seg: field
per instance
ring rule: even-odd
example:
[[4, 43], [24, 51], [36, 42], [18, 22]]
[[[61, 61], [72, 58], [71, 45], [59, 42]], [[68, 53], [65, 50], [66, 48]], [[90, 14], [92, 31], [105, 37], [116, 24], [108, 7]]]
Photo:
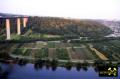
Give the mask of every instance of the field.
[[92, 54], [88, 49], [84, 48], [74, 48], [74, 50], [78, 57], [80, 59], [93, 60], [94, 58]]
[[1, 49], [0, 53], [4, 52], [8, 52], [4, 50], [2, 49], [8, 49], [9, 53], [9, 54], [18, 56], [18, 57], [20, 56], [32, 58], [38, 58], [49, 59], [47, 58], [51, 59], [68, 60], [74, 61], [81, 60], [99, 60], [97, 59], [104, 60], [115, 60], [119, 61], [120, 57], [120, 43], [119, 43], [120, 41], [115, 40], [113, 41], [98, 43], [91, 43], [87, 44], [89, 43], [84, 44], [78, 43], [71, 43], [55, 42], [50, 41], [48, 42], [44, 42], [38, 41], [34, 43], [22, 43], [6, 44], [0, 45], [0, 51]]
[[56, 49], [56, 54], [58, 59], [60, 59], [69, 60], [69, 56], [66, 49], [60, 48], [62, 49]]
[[54, 59], [54, 58], [62, 60], [95, 60], [95, 58], [92, 54], [92, 52], [88, 50], [84, 44], [72, 43], [67, 43], [51, 42], [37, 42], [35, 43], [31, 43], [15, 44], [13, 45], [10, 52], [12, 55], [23, 56], [28, 57], [26, 56], [33, 58], [45, 58]]

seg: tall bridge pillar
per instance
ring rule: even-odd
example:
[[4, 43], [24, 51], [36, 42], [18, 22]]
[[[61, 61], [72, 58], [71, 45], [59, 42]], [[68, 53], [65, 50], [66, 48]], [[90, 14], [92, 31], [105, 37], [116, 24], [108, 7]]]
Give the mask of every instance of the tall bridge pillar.
[[20, 18], [17, 18], [17, 34], [20, 35], [21, 33], [20, 21]]
[[[11, 39], [10, 26], [10, 21], [11, 17], [3, 17], [4, 20], [5, 18], [6, 24], [5, 22], [6, 30], [6, 39], [9, 40]], [[17, 34], [20, 35], [21, 33], [21, 25], [20, 18], [23, 18], [23, 25], [25, 28], [28, 20], [28, 18], [26, 17], [14, 17], [17, 18]], [[12, 18], [14, 18], [13, 16]]]
[[28, 20], [28, 18], [23, 18], [23, 25], [25, 28]]
[[6, 19], [6, 30], [7, 40], [10, 40], [11, 39], [10, 34], [10, 20], [8, 19]]

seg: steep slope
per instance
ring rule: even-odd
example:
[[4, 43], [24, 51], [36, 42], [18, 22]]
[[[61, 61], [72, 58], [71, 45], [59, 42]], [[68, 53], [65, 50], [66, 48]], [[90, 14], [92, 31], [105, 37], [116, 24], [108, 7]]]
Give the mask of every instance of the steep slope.
[[31, 28], [34, 33], [43, 33], [58, 34], [62, 34], [60, 35], [67, 34], [76, 34], [82, 36], [89, 36], [87, 37], [96, 36], [104, 36], [109, 34], [113, 32], [110, 30], [111, 29], [102, 24], [98, 22], [91, 20], [85, 20], [73, 19], [69, 19], [54, 17], [30, 17], [29, 20], [28, 24]]

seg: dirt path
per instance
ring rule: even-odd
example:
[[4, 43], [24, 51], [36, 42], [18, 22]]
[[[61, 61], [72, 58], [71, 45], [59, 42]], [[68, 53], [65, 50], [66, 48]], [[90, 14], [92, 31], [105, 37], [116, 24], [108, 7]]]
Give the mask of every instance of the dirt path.
[[108, 60], [108, 58], [100, 52], [94, 48], [89, 48], [94, 51], [95, 51], [96, 55], [100, 56], [98, 57], [101, 58], [103, 60]]

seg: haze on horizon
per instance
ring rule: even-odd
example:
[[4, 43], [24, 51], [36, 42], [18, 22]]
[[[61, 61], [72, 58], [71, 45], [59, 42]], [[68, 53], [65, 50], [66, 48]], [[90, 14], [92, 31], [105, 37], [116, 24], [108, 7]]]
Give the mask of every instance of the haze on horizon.
[[1, 0], [0, 3], [0, 12], [3, 13], [7, 13], [20, 14], [27, 15], [40, 16], [44, 16], [61, 17], [66, 17], [82, 19], [107, 19], [116, 20], [120, 20], [120, 0]]

